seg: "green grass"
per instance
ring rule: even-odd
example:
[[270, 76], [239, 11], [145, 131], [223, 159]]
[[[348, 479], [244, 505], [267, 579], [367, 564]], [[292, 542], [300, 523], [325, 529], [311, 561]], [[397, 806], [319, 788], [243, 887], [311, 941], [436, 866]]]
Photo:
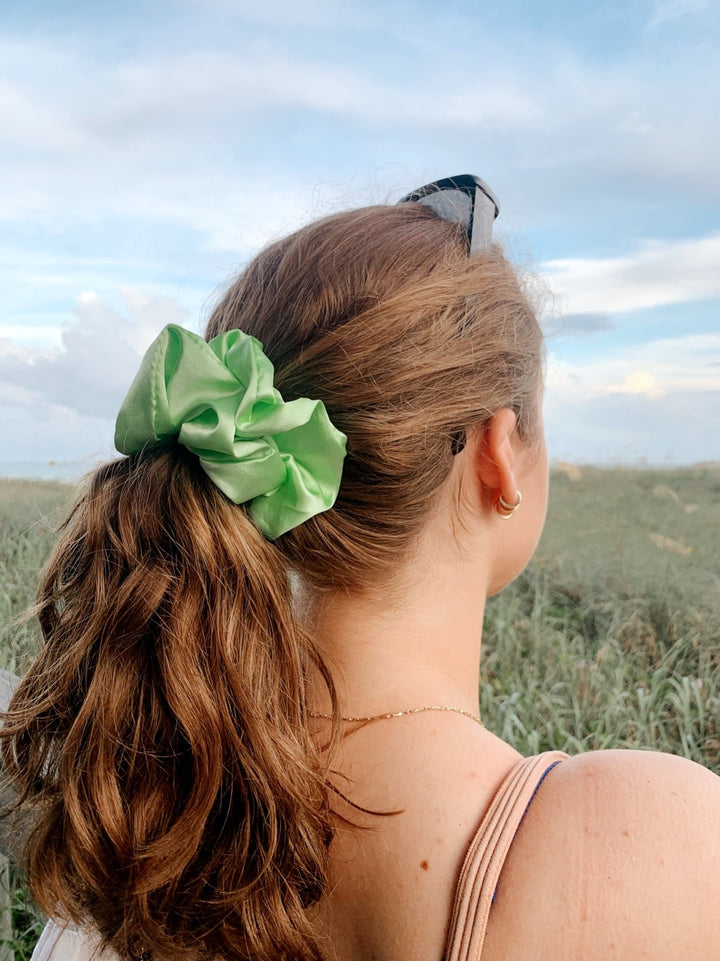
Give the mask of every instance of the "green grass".
[[29, 899], [26, 889], [15, 870], [11, 867], [10, 878], [12, 923], [13, 927], [13, 938], [5, 943], [13, 949], [15, 961], [30, 961], [31, 955], [44, 927], [45, 920]]
[[72, 489], [64, 484], [40, 481], [9, 480], [0, 478], [0, 667], [17, 674], [22, 673], [31, 657], [38, 649], [39, 633], [35, 624], [26, 623], [16, 627], [10, 622], [28, 609], [34, 600], [39, 571], [50, 553], [55, 537], [55, 532]]
[[[40, 645], [39, 630], [33, 622], [11, 623], [33, 603], [39, 571], [48, 556], [55, 538], [55, 531], [70, 494], [70, 488], [62, 484], [47, 482], [0, 479], [0, 667], [17, 674], [21, 674]], [[14, 953], [15, 961], [28, 961], [45, 922], [29, 899], [25, 888], [15, 868], [11, 865], [10, 881], [13, 939], [7, 943]]]
[[[668, 751], [694, 759], [720, 772], [720, 464], [685, 469], [643, 470], [572, 468], [552, 472], [548, 522], [533, 563], [510, 587], [488, 603], [481, 682], [481, 711], [488, 727], [527, 754], [553, 748], [574, 752], [612, 747], [647, 748]], [[38, 571], [52, 546], [54, 527], [71, 489], [59, 484], [0, 480], [0, 624], [6, 624], [32, 602]], [[7, 627], [0, 635], [0, 666], [20, 674], [39, 643], [34, 624]], [[18, 959], [28, 957], [37, 934], [36, 917], [20, 885], [15, 884], [14, 905]]]
[[647, 748], [668, 751], [694, 759], [720, 773], [720, 552], [716, 549], [720, 522], [720, 464], [683, 470], [651, 471], [580, 469], [553, 472], [548, 522], [533, 563], [513, 585], [489, 603], [485, 629], [481, 692], [482, 711], [488, 725], [527, 754], [554, 747], [572, 752], [613, 747]]

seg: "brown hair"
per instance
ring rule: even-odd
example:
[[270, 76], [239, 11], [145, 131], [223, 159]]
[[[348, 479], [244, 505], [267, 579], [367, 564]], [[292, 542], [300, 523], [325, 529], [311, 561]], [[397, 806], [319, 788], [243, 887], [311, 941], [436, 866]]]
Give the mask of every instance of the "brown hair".
[[37, 612], [47, 644], [15, 694], [2, 734], [4, 763], [34, 811], [35, 823], [25, 851], [32, 892], [45, 911], [96, 924], [104, 939], [126, 958], [149, 952], [158, 959], [319, 959], [323, 954], [304, 909], [323, 895], [332, 820], [327, 788], [329, 758], [309, 732], [306, 688], [314, 668], [333, 686], [311, 640], [292, 616], [287, 571], [294, 570], [315, 590], [360, 589], [390, 572], [410, 547], [453, 464], [453, 440], [503, 407], [515, 408], [522, 437], [534, 440], [543, 343], [536, 319], [499, 248], [469, 259], [459, 230], [415, 203], [334, 215], [266, 248], [232, 285], [209, 319], [207, 337], [237, 327], [260, 338], [276, 368], [276, 385], [286, 400], [302, 396], [323, 399], [334, 424], [348, 436], [348, 453], [337, 505], [271, 543], [213, 486], [193, 456], [173, 442], [106, 465], [95, 473], [69, 518], [43, 577]]

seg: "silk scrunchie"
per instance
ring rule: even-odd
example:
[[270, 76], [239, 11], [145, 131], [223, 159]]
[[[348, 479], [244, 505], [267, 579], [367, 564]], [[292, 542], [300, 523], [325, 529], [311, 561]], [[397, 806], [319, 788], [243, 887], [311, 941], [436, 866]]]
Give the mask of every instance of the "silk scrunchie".
[[131, 454], [174, 436], [195, 455], [216, 486], [236, 504], [249, 502], [250, 518], [270, 541], [333, 505], [339, 489], [347, 437], [332, 425], [322, 401], [303, 398], [285, 403], [273, 384], [274, 369], [257, 339], [236, 329], [223, 333], [209, 341], [172, 323], [164, 328], [148, 350], [117, 416], [114, 444], [120, 453]]

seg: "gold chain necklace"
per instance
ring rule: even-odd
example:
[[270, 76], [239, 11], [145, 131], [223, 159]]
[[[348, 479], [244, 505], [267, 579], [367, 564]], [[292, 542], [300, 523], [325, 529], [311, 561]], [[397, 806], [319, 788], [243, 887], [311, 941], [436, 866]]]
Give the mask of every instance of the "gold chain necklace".
[[[339, 719], [344, 722], [349, 723], [371, 722], [377, 720], [390, 719], [415, 714], [432, 711], [451, 712], [463, 715], [471, 719], [481, 726], [485, 726], [478, 716], [473, 713], [457, 707], [436, 705], [427, 705], [419, 707], [409, 708], [396, 712], [391, 712], [369, 716], [348, 717], [342, 716]], [[315, 718], [332, 719], [332, 714], [319, 713], [310, 711], [310, 715]]]

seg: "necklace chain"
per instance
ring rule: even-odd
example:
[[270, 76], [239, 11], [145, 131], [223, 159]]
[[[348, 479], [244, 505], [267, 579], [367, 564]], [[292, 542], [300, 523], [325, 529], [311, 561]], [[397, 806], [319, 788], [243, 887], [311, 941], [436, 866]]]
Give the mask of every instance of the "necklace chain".
[[[375, 720], [391, 719], [407, 715], [416, 714], [433, 711], [440, 712], [453, 712], [467, 717], [484, 727], [482, 720], [475, 714], [469, 711], [456, 707], [441, 705], [427, 705], [425, 706], [409, 708], [396, 712], [391, 712], [368, 716], [349, 717], [341, 716], [340, 720], [347, 723], [355, 723], [377, 721]], [[311, 716], [316, 718], [331, 719], [333, 715], [324, 713], [310, 712]]]

